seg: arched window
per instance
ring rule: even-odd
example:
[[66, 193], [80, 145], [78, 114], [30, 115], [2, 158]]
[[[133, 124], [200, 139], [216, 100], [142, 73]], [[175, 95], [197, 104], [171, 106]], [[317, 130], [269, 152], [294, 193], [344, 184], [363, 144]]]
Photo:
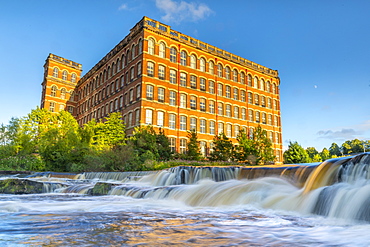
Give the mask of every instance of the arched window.
[[138, 54], [141, 54], [142, 52], [142, 39], [140, 39], [138, 43]]
[[53, 77], [57, 77], [55, 78], [59, 77], [59, 69], [58, 68], [54, 68], [53, 71]]
[[231, 68], [227, 67], [225, 69], [225, 75], [226, 79], [230, 80], [230, 69]]
[[131, 55], [131, 57], [132, 55], [131, 60], [135, 60], [134, 59], [136, 55], [136, 51], [135, 47], [136, 49], [135, 44], [133, 44], [131, 48], [132, 52]]
[[221, 64], [218, 64], [218, 68], [217, 73], [218, 73], [218, 77], [223, 77], [223, 68]]
[[238, 82], [238, 72], [235, 68], [233, 71], [233, 80], [234, 82]]
[[259, 88], [259, 84], [258, 79], [257, 77], [254, 77], [254, 86], [255, 88]]
[[246, 73], [242, 72], [240, 74], [240, 80], [241, 84], [245, 84], [245, 74]]
[[57, 87], [54, 85], [51, 87], [51, 91], [50, 95], [54, 97], [56, 96]]
[[166, 47], [164, 43], [162, 41], [159, 45], [159, 56], [162, 58], [166, 58]]
[[177, 49], [175, 47], [171, 47], [170, 50], [170, 61], [174, 63], [178, 62], [176, 61], [177, 59]]
[[126, 55], [122, 54], [121, 59], [121, 68], [122, 70], [125, 66], [125, 56]]
[[247, 79], [248, 81], [248, 86], [253, 87], [252, 78], [252, 76], [248, 74], [247, 78], [248, 77]]
[[261, 77], [260, 82], [260, 89], [264, 91], [265, 91], [265, 83], [263, 79]]
[[60, 97], [61, 99], [65, 99], [66, 95], [66, 89], [64, 88], [61, 89]]
[[65, 69], [62, 73], [62, 80], [67, 80], [67, 74], [68, 74], [66, 70]]
[[276, 85], [277, 84], [273, 83], [272, 90], [273, 94], [276, 94]]
[[186, 51], [181, 51], [180, 64], [183, 66], [187, 66], [187, 55]]
[[74, 73], [72, 73], [71, 78], [71, 82], [75, 83], [76, 81], [76, 74]]
[[193, 54], [192, 56], [191, 54], [190, 61], [190, 67], [194, 69], [198, 68], [197, 67], [196, 64], [196, 60], [197, 60], [196, 56]]
[[150, 38], [148, 41], [148, 52], [150, 55], [154, 55], [154, 51], [155, 53], [154, 48], [154, 40]]
[[266, 90], [267, 92], [271, 92], [271, 86], [270, 81], [267, 81], [266, 84]]
[[209, 73], [213, 75], [214, 73], [214, 63], [215, 62], [211, 61], [209, 63]]
[[204, 58], [201, 58], [200, 61], [200, 70], [203, 72], [205, 72], [205, 63], [206, 63]]

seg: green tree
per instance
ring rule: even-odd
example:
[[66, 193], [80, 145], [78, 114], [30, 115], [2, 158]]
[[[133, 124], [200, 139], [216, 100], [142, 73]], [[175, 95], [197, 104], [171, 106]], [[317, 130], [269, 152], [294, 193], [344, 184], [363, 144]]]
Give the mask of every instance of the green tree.
[[323, 148], [323, 149], [320, 154], [321, 157], [323, 161], [324, 161], [331, 158], [330, 152], [327, 148]]
[[284, 153], [283, 155], [284, 159], [284, 163], [289, 164], [304, 163], [308, 163], [309, 161], [309, 157], [306, 151], [296, 142], [290, 142], [288, 148]]
[[145, 126], [142, 126], [135, 128], [134, 135], [130, 138], [130, 142], [133, 144], [135, 152], [136, 152], [141, 162], [143, 163], [147, 160], [157, 160], [159, 159], [159, 155], [157, 143], [157, 136], [155, 131], [153, 127], [149, 125]]
[[188, 136], [187, 136], [189, 141], [187, 143], [187, 149], [185, 157], [188, 160], [200, 160], [202, 156], [200, 149], [200, 148], [196, 130], [190, 130], [192, 131], [188, 131]]
[[232, 159], [234, 150], [232, 142], [229, 139], [223, 132], [218, 135], [215, 136], [213, 140], [213, 150], [210, 154], [209, 159], [212, 161], [229, 161]]
[[170, 160], [173, 154], [173, 153], [171, 150], [170, 143], [168, 137], [165, 135], [163, 130], [161, 129], [160, 129], [158, 134], [156, 134], [156, 142], [158, 151], [159, 159], [165, 161]]
[[341, 150], [339, 146], [337, 145], [339, 144], [333, 143], [332, 143], [329, 149], [330, 155], [332, 157], [338, 157], [342, 156]]
[[89, 142], [98, 150], [107, 150], [119, 145], [126, 145], [125, 126], [119, 112], [115, 112], [106, 117], [104, 122], [100, 122], [95, 124], [94, 121], [85, 126], [86, 129], [84, 135], [84, 141], [88, 141], [92, 135], [92, 141]]

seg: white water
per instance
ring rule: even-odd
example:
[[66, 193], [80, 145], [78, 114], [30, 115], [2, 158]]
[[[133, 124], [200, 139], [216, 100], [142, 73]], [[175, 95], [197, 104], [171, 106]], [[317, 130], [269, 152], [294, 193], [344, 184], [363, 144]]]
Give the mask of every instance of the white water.
[[[370, 240], [370, 206], [369, 155], [355, 158], [324, 163], [313, 172], [303, 187], [297, 185], [291, 175], [277, 177], [274, 171], [272, 177], [257, 175], [255, 179], [246, 179], [241, 176], [245, 170], [240, 169], [178, 168], [147, 175], [139, 179], [137, 175], [126, 176], [120, 181], [116, 181], [107, 174], [98, 175], [105, 181], [109, 181], [112, 188], [106, 196], [91, 196], [87, 195], [99, 178], [93, 177], [89, 180], [60, 179], [61, 186], [56, 178], [51, 178], [44, 191], [49, 193], [29, 195], [0, 195], [0, 246], [8, 245], [87, 246], [116, 245], [131, 246], [139, 245], [160, 246], [164, 245], [195, 246], [369, 246]], [[302, 174], [297, 171], [290, 172], [299, 178]], [[267, 173], [265, 169], [254, 174]], [[37, 180], [48, 180], [44, 178], [33, 178]], [[123, 178], [118, 173], [115, 177]], [[136, 179], [125, 179], [131, 176]]]

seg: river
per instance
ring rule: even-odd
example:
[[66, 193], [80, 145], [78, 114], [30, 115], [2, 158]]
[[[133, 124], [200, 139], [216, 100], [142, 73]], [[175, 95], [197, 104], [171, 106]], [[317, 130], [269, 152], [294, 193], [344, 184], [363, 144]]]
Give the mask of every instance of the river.
[[[297, 168], [294, 176], [276, 176], [276, 168], [255, 171], [238, 168], [188, 168], [180, 167], [154, 173], [142, 174], [126, 174], [118, 178], [117, 174], [81, 174], [73, 178], [54, 177], [50, 175], [34, 176], [30, 180], [45, 183], [44, 192], [35, 194], [0, 194], [0, 246], [370, 246], [370, 211], [369, 154], [359, 157], [335, 160], [316, 166], [310, 170], [307, 178], [302, 175], [304, 169]], [[109, 190], [105, 195], [92, 195], [91, 190], [98, 183], [110, 185]], [[303, 178], [305, 183], [300, 185]], [[252, 177], [246, 177], [253, 173]]]

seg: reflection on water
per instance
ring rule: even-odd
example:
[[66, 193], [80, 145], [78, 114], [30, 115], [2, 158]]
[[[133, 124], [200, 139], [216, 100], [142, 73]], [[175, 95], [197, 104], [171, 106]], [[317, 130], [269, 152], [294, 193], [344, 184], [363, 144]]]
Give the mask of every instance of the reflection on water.
[[[6, 196], [0, 197], [0, 246], [127, 246], [164, 246], [168, 245], [183, 246], [366, 246], [370, 241], [368, 234], [370, 226], [337, 222], [331, 222], [327, 219], [315, 217], [301, 216], [279, 212], [262, 210], [256, 208], [246, 207], [208, 208], [210, 207], [196, 208], [183, 205], [170, 201], [158, 201], [142, 199], [135, 199], [119, 196], [90, 197], [81, 195], [51, 195], [13, 196]], [[5, 212], [4, 208], [12, 203], [18, 205], [17, 212]]]

